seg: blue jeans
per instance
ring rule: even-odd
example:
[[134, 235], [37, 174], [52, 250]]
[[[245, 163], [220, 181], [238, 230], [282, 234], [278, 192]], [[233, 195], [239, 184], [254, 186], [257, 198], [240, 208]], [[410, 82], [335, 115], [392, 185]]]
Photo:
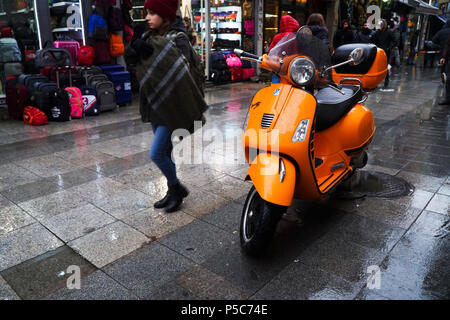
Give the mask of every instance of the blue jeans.
[[173, 145], [171, 139], [171, 135], [172, 133], [169, 128], [163, 125], [156, 125], [152, 124], [152, 128], [154, 133], [154, 139], [152, 143], [149, 156], [152, 160], [158, 167], [162, 172], [167, 179], [169, 187], [174, 185], [178, 183], [179, 181], [176, 174], [176, 168], [175, 164], [172, 160], [171, 155], [173, 149]]

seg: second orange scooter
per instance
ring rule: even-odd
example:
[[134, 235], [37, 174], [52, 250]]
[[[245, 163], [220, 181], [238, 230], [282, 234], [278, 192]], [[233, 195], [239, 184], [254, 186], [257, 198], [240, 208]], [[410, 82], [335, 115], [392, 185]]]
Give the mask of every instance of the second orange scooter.
[[250, 179], [253, 185], [246, 199], [241, 217], [240, 232], [241, 246], [248, 255], [261, 255], [270, 243], [280, 218], [291, 204], [293, 199], [314, 200], [327, 198], [339, 184], [349, 178], [358, 168], [362, 168], [367, 162], [366, 150], [376, 132], [373, 114], [363, 103], [367, 98], [367, 91], [375, 88], [385, 77], [387, 70], [387, 59], [384, 51], [371, 44], [352, 44], [338, 47], [331, 57], [328, 49], [321, 40], [313, 36], [310, 29], [303, 27], [296, 33], [286, 36], [269, 54], [261, 57], [238, 50], [234, 50], [241, 58], [256, 61], [264, 68], [280, 75], [281, 82], [264, 88], [257, 92], [252, 101], [245, 121], [242, 139], [246, 159], [250, 166], [246, 179]]

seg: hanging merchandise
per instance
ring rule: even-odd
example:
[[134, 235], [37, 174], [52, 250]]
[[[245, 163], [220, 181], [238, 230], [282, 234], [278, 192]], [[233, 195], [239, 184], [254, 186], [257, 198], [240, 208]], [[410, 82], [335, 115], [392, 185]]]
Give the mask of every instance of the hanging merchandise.
[[123, 29], [123, 16], [122, 12], [119, 8], [111, 7], [110, 7], [108, 11], [108, 23], [109, 31], [114, 32], [122, 31]]
[[95, 56], [96, 55], [93, 47], [91, 46], [81, 46], [79, 51], [78, 54], [78, 64], [81, 65], [88, 66], [93, 65]]
[[97, 41], [93, 41], [92, 46], [94, 49], [96, 56], [95, 54], [94, 63], [97, 65], [110, 64], [111, 62], [111, 58], [109, 50], [109, 45], [108, 41], [100, 40], [95, 40]]
[[133, 38], [134, 34], [134, 33], [133, 29], [129, 26], [125, 24], [124, 27], [124, 37], [126, 42], [131, 42]]
[[0, 63], [13, 62], [19, 62], [22, 60], [22, 56], [17, 42], [14, 38], [1, 38], [0, 41]]
[[111, 56], [113, 57], [117, 57], [123, 55], [125, 50], [122, 38], [119, 34], [117, 34], [111, 33], [109, 39], [109, 51]]
[[88, 36], [93, 39], [96, 40], [107, 40], [108, 38], [108, 29], [107, 24], [105, 20], [103, 17], [97, 14], [92, 14], [90, 18], [89, 17], [88, 28]]
[[252, 19], [253, 17], [253, 5], [251, 1], [249, 1], [245, 0], [243, 4], [242, 3], [243, 13], [243, 18], [246, 19]]
[[129, 11], [130, 10], [133, 8], [132, 1], [130, 0], [123, 0], [122, 4], [122, 8]]

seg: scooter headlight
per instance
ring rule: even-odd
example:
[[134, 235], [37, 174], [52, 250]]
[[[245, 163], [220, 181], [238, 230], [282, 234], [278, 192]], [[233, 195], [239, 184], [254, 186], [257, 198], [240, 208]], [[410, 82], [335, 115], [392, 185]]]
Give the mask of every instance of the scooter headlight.
[[311, 60], [307, 58], [302, 57], [296, 59], [292, 62], [289, 70], [289, 74], [292, 81], [296, 84], [300, 86], [305, 86], [311, 83], [314, 78], [315, 73], [316, 69], [315, 66]]
[[301, 121], [300, 122], [292, 138], [292, 142], [300, 142], [305, 140], [308, 131], [309, 123], [309, 119], [305, 119]]

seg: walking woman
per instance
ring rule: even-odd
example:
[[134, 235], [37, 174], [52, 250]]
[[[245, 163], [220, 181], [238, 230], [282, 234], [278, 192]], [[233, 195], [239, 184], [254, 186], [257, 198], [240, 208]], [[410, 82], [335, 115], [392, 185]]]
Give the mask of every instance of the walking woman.
[[333, 45], [334, 49], [335, 49], [345, 44], [355, 43], [356, 39], [354, 34], [351, 28], [350, 23], [346, 20], [342, 20], [341, 25], [341, 29], [338, 29], [335, 33], [333, 40]]
[[191, 54], [191, 48], [184, 24], [181, 18], [176, 16], [178, 5], [178, 0], [146, 0], [144, 7], [147, 13], [145, 18], [150, 30], [143, 34], [142, 38], [133, 41], [125, 54], [127, 61], [137, 65], [136, 71], [139, 82], [140, 111], [143, 122], [151, 122], [154, 136], [150, 151], [150, 157], [167, 179], [168, 190], [166, 196], [154, 204], [154, 208], [165, 208], [165, 212], [173, 212], [178, 210], [183, 200], [190, 192], [179, 181], [176, 172], [176, 167], [171, 155], [173, 147], [172, 142], [172, 133], [179, 128], [192, 134], [194, 127], [194, 121], [204, 119], [202, 115], [207, 108], [201, 92], [189, 70]]

